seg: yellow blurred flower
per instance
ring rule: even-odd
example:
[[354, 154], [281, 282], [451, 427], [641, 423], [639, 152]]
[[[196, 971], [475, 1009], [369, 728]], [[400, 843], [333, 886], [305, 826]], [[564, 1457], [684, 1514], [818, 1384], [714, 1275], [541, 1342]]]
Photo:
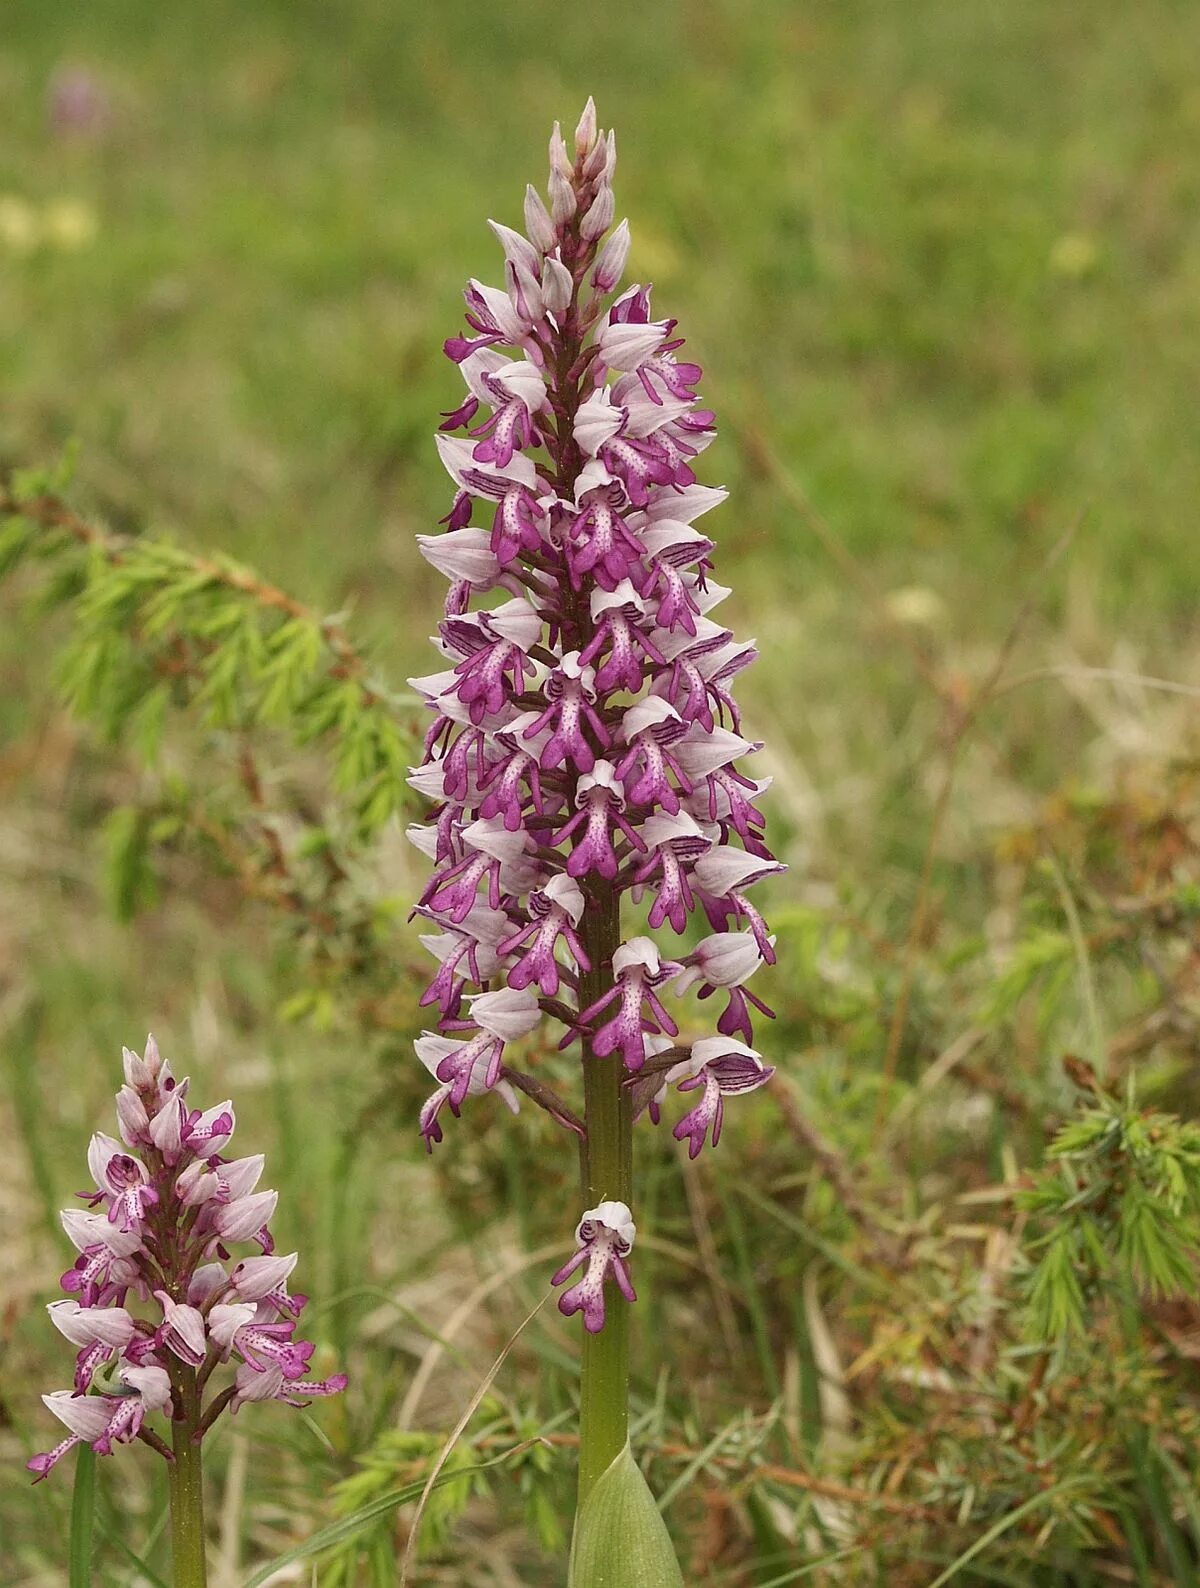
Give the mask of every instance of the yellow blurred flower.
[[939, 627], [946, 615], [945, 603], [936, 590], [925, 586], [906, 586], [891, 590], [884, 598], [887, 611], [894, 621], [911, 626], [934, 628]]
[[1059, 237], [1052, 246], [1049, 257], [1049, 266], [1052, 272], [1072, 280], [1078, 280], [1090, 273], [1098, 263], [1099, 251], [1096, 241], [1084, 233], [1066, 233]]
[[41, 226], [37, 211], [28, 201], [17, 195], [3, 193], [0, 197], [0, 245], [17, 254], [27, 254], [37, 247], [41, 239]]
[[66, 252], [78, 251], [93, 242], [99, 230], [98, 217], [93, 207], [85, 201], [72, 198], [54, 199], [39, 207], [17, 194], [0, 194], [0, 249], [26, 256], [40, 247], [48, 247]]
[[43, 223], [46, 240], [64, 251], [74, 251], [84, 248], [94, 241], [99, 229], [98, 218], [93, 208], [83, 200], [65, 198], [52, 201], [44, 208]]

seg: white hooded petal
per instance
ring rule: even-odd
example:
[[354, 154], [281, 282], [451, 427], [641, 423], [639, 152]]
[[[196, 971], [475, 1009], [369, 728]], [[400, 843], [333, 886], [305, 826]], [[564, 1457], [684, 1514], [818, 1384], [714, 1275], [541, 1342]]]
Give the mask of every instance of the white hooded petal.
[[677, 568], [707, 556], [714, 548], [714, 543], [690, 525], [676, 519], [665, 518], [654, 522], [640, 532], [641, 541], [652, 557], [661, 558]]
[[614, 406], [607, 389], [600, 389], [592, 393], [577, 409], [574, 425], [574, 437], [585, 457], [593, 457], [599, 449], [615, 436], [625, 421], [625, 411], [621, 408]]
[[169, 1376], [164, 1368], [154, 1365], [140, 1366], [122, 1365], [119, 1376], [123, 1384], [139, 1393], [148, 1411], [167, 1411], [171, 1405], [171, 1388]]
[[547, 898], [565, 912], [573, 925], [578, 925], [583, 913], [585, 901], [581, 890], [576, 880], [565, 873], [561, 873], [550, 879], [542, 891]]
[[229, 1277], [223, 1264], [217, 1263], [210, 1263], [199, 1266], [193, 1274], [188, 1286], [187, 1299], [190, 1305], [200, 1307], [213, 1295], [225, 1288]]
[[126, 1155], [124, 1145], [106, 1134], [97, 1132], [90, 1139], [87, 1155], [88, 1166], [96, 1185], [107, 1193], [112, 1190], [107, 1177], [108, 1165], [114, 1156]]
[[284, 1387], [282, 1370], [274, 1366], [260, 1372], [244, 1362], [238, 1369], [236, 1377], [236, 1393], [233, 1404], [235, 1408], [243, 1403], [277, 1398]]
[[639, 966], [648, 971], [651, 976], [657, 976], [661, 963], [661, 957], [656, 944], [648, 937], [640, 936], [631, 939], [619, 947], [614, 953], [612, 963], [614, 975], [619, 977], [627, 971]]
[[680, 722], [679, 713], [669, 702], [659, 696], [650, 695], [642, 699], [624, 713], [622, 721], [622, 733], [627, 745], [640, 733], [668, 722]]
[[692, 731], [673, 747], [673, 753], [690, 780], [697, 781], [743, 757], [761, 748], [761, 742], [751, 742], [736, 734], [717, 726], [709, 731], [696, 724]]
[[237, 1199], [218, 1208], [213, 1218], [213, 1228], [225, 1241], [236, 1242], [250, 1239], [274, 1217], [279, 1196], [273, 1189]]
[[677, 814], [656, 813], [646, 818], [641, 825], [641, 835], [651, 851], [678, 840], [706, 841], [704, 832], [693, 817], [682, 810]]
[[541, 1022], [542, 1016], [536, 993], [532, 987], [520, 990], [504, 988], [497, 991], [473, 995], [470, 1000], [470, 1018], [485, 1032], [504, 1041], [515, 1040], [529, 1033]]
[[617, 1238], [618, 1247], [622, 1255], [627, 1255], [632, 1248], [636, 1237], [636, 1228], [631, 1211], [624, 1202], [611, 1200], [601, 1202], [595, 1207], [584, 1212], [576, 1229], [576, 1239], [581, 1242], [593, 1239], [597, 1233], [596, 1226], [601, 1226]]
[[523, 854], [529, 843], [529, 836], [523, 828], [511, 833], [505, 826], [502, 818], [480, 818], [469, 824], [462, 832], [463, 840], [469, 847], [500, 861], [515, 860]]
[[72, 1434], [89, 1442], [99, 1439], [108, 1426], [113, 1414], [113, 1401], [107, 1397], [91, 1395], [76, 1396], [71, 1391], [60, 1391], [42, 1395], [43, 1402], [53, 1415], [67, 1427]]
[[668, 331], [666, 322], [650, 322], [642, 323], [606, 323], [596, 338], [602, 360], [608, 367], [622, 371], [634, 371], [647, 359], [657, 353], [667, 339]]
[[496, 491], [487, 494], [501, 495], [507, 484], [523, 484], [534, 490], [540, 486], [535, 463], [524, 451], [515, 451], [509, 463], [503, 466], [478, 463], [473, 456], [475, 444], [471, 439], [439, 433], [434, 439], [442, 462], [455, 484], [476, 494], [481, 494], [477, 485], [467, 484], [467, 474], [485, 476], [498, 482]]
[[436, 860], [439, 841], [439, 836], [436, 826], [412, 822], [406, 829], [406, 837], [418, 850], [431, 860]]
[[417, 1056], [428, 1072], [436, 1078], [437, 1069], [442, 1060], [458, 1050], [463, 1044], [462, 1040], [453, 1040], [429, 1031], [424, 1031], [414, 1042], [414, 1048]]
[[724, 601], [731, 592], [731, 587], [724, 586], [710, 579], [702, 589], [697, 581], [690, 581], [693, 596], [701, 612], [706, 614]]
[[246, 1302], [214, 1305], [208, 1316], [208, 1325], [210, 1338], [224, 1357], [228, 1355], [232, 1347], [234, 1335], [243, 1327], [254, 1319], [257, 1309], [255, 1304]]
[[502, 334], [509, 343], [518, 344], [526, 332], [527, 326], [515, 309], [507, 292], [501, 289], [488, 286], [472, 278], [468, 287], [477, 294]]
[[763, 964], [758, 944], [751, 932], [719, 932], [707, 936], [688, 957], [690, 962], [676, 981], [676, 991], [681, 992], [701, 980], [720, 987], [742, 986]]
[[236, 1198], [248, 1195], [255, 1187], [261, 1177], [265, 1164], [265, 1156], [261, 1154], [254, 1154], [232, 1161], [221, 1166], [220, 1177], [227, 1185], [230, 1196]]
[[82, 1307], [71, 1299], [49, 1303], [47, 1309], [54, 1326], [72, 1343], [83, 1348], [97, 1342], [119, 1349], [129, 1343], [135, 1331], [134, 1319], [124, 1307]]
[[103, 1245], [116, 1257], [130, 1256], [141, 1247], [141, 1236], [136, 1232], [123, 1232], [108, 1220], [106, 1215], [77, 1209], [64, 1209], [59, 1216], [68, 1237], [80, 1252], [95, 1244]]
[[723, 503], [729, 495], [725, 489], [696, 483], [679, 490], [661, 492], [652, 497], [645, 510], [646, 519], [652, 522], [667, 518], [688, 523]]
[[500, 576], [500, 562], [490, 548], [490, 533], [482, 529], [464, 528], [437, 535], [417, 535], [416, 539], [422, 556], [441, 573], [452, 580], [466, 580], [476, 585], [489, 585]]
[[286, 1281], [293, 1271], [298, 1261], [298, 1253], [283, 1255], [257, 1256], [245, 1259], [238, 1263], [230, 1276], [234, 1291], [242, 1301], [257, 1302]]
[[605, 759], [598, 759], [594, 764], [591, 772], [583, 775], [578, 779], [575, 802], [578, 807], [586, 804], [586, 797], [594, 788], [603, 788], [616, 800], [617, 808], [623, 810], [625, 805], [625, 799], [623, 787], [617, 777], [615, 768], [612, 763]]
[[541, 616], [529, 601], [523, 597], [517, 597], [483, 614], [489, 627], [497, 634], [517, 645], [523, 650], [528, 650], [540, 637], [543, 625]]
[[706, 892], [718, 898], [751, 885], [766, 876], [786, 871], [786, 867], [778, 862], [761, 858], [731, 846], [722, 846], [700, 857], [694, 868], [695, 881]]
[[493, 377], [509, 395], [521, 401], [531, 414], [537, 412], [545, 404], [546, 398], [545, 378], [540, 370], [529, 360], [505, 361], [502, 367], [495, 371]]

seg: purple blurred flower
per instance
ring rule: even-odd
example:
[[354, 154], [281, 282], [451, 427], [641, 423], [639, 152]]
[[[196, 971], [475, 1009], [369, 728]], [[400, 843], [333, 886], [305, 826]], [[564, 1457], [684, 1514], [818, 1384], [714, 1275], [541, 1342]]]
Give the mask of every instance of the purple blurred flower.
[[63, 66], [56, 70], [51, 79], [48, 94], [49, 119], [56, 133], [80, 136], [101, 133], [107, 129], [112, 119], [112, 108], [109, 94], [102, 82], [91, 69], [81, 66]]

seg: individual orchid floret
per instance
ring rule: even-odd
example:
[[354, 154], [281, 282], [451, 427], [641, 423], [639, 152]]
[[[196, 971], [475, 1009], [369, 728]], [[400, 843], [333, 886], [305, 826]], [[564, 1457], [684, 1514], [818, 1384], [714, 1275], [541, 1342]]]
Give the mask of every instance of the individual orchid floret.
[[[748, 890], [783, 869], [768, 851], [759, 799], [769, 783], [744, 769], [761, 746], [743, 730], [732, 687], [756, 651], [710, 616], [730, 591], [714, 580], [715, 537], [697, 525], [727, 494], [697, 480], [697, 461], [717, 429], [699, 394], [703, 373], [646, 283], [620, 288], [633, 246], [628, 220], [614, 225], [616, 143], [589, 100], [572, 134], [553, 126], [546, 191], [526, 188], [518, 217], [504, 212], [490, 223], [502, 253], [502, 279], [467, 284], [465, 330], [445, 343], [461, 394], [449, 397], [435, 444], [454, 491], [439, 532], [420, 536], [421, 555], [449, 581], [444, 614], [434, 641], [439, 669], [410, 680], [430, 712], [422, 763], [409, 780], [432, 808], [409, 835], [432, 869], [416, 909], [435, 968], [419, 1002], [438, 1018], [416, 1041], [417, 1058], [436, 1080], [417, 1123], [428, 1148], [441, 1140], [444, 1114], [493, 1091], [514, 1111], [521, 1092], [590, 1147], [585, 1121], [537, 1075], [513, 1068], [510, 1044], [555, 1021], [560, 1052], [578, 1039], [591, 1088], [634, 1082], [654, 1104], [678, 1029], [659, 997], [666, 984], [728, 999], [716, 1025], [721, 1049], [676, 1078], [703, 1094], [689, 1115], [688, 1142], [715, 1139], [724, 1094], [739, 1087], [738, 1046], [753, 1054], [753, 1018], [771, 1012], [745, 985], [774, 954], [774, 941]], [[580, 1226], [585, 1278], [566, 1293], [590, 1329], [603, 1323], [603, 1278], [623, 1254], [597, 1208]], [[698, 917], [710, 936], [673, 954], [646, 933], [690, 934]], [[130, 1105], [123, 1140], [151, 1128]], [[98, 1284], [121, 1259], [95, 1253]], [[556, 1044], [529, 1040], [534, 1062]], [[623, 909], [646, 923], [622, 930]]]
[[670, 1069], [665, 1076], [665, 1085], [675, 1084], [681, 1093], [702, 1089], [701, 1099], [674, 1127], [673, 1134], [677, 1140], [688, 1142], [689, 1157], [695, 1160], [709, 1137], [713, 1147], [717, 1147], [722, 1129], [725, 1095], [755, 1090], [768, 1082], [774, 1073], [773, 1067], [767, 1066], [757, 1052], [745, 1044], [725, 1036], [699, 1039], [692, 1046], [689, 1058]]
[[[116, 1097], [122, 1141], [98, 1132], [88, 1148], [88, 1164], [98, 1190], [82, 1194], [89, 1209], [68, 1208], [61, 1217], [65, 1231], [81, 1255], [61, 1279], [69, 1298], [49, 1305], [54, 1326], [78, 1349], [73, 1390], [44, 1395], [45, 1405], [69, 1430], [67, 1439], [27, 1463], [40, 1481], [73, 1446], [86, 1441], [99, 1454], [110, 1454], [115, 1445], [141, 1440], [172, 1461], [174, 1452], [146, 1418], [160, 1415], [164, 1432], [196, 1442], [234, 1398], [290, 1398], [286, 1394], [252, 1395], [233, 1382], [200, 1405], [215, 1368], [236, 1349], [250, 1371], [264, 1375], [283, 1363], [299, 1379], [315, 1346], [293, 1338], [303, 1299], [287, 1295], [286, 1284], [297, 1258], [262, 1255], [235, 1261], [228, 1246], [253, 1240], [268, 1254], [277, 1193], [255, 1190], [265, 1164], [261, 1155], [225, 1158], [235, 1127], [234, 1109], [228, 1100], [204, 1111], [190, 1107], [188, 1081], [176, 1082], [151, 1037], [142, 1056], [124, 1051], [125, 1084]], [[312, 1393], [333, 1393], [347, 1382], [337, 1374], [319, 1389], [293, 1384]], [[230, 1312], [238, 1313], [233, 1330], [226, 1329]]]
[[678, 1029], [655, 993], [655, 988], [671, 977], [678, 968], [676, 964], [662, 961], [657, 947], [651, 939], [640, 936], [621, 946], [613, 956], [614, 986], [580, 1014], [580, 1021], [585, 1023], [592, 1020], [615, 1000], [619, 1003], [617, 1013], [594, 1031], [591, 1046], [595, 1056], [605, 1057], [619, 1049], [626, 1069], [639, 1069], [645, 1060], [645, 1032], [677, 1035]]
[[645, 852], [646, 842], [625, 817], [626, 798], [615, 770], [609, 761], [601, 759], [596, 762], [591, 771], [577, 779], [574, 800], [577, 811], [554, 836], [554, 841], [559, 844], [583, 825], [583, 835], [576, 843], [567, 862], [567, 873], [574, 878], [593, 873], [608, 882], [617, 876], [618, 858], [614, 845], [613, 828], [625, 837], [635, 850]]
[[[465, 1099], [495, 1089], [513, 1113], [519, 1111], [519, 1102], [510, 1084], [502, 1078], [502, 1059], [505, 1043], [527, 1033], [541, 1020], [534, 994], [506, 991], [475, 998], [471, 1012], [477, 1024], [460, 1037], [445, 1037], [426, 1030], [414, 1045], [418, 1057], [440, 1084], [421, 1109], [420, 1130], [429, 1152], [444, 1136], [438, 1119], [442, 1108], [447, 1102], [456, 1118]], [[496, 1001], [489, 1007], [484, 1000], [489, 998]], [[498, 1000], [508, 1000], [502, 1008]]]
[[[744, 1035], [748, 1043], [753, 1037], [752, 1018], [747, 1007], [748, 1003], [768, 1018], [773, 1018], [773, 1011], [746, 988], [745, 984], [765, 962], [760, 947], [752, 932], [719, 932], [706, 937], [682, 962], [683, 969], [673, 982], [675, 993], [680, 994], [694, 986], [699, 986], [698, 998], [704, 1000], [720, 989], [728, 992], [728, 1003], [718, 1022], [717, 1030], [725, 1036]], [[773, 951], [775, 939], [771, 936], [767, 944]]]
[[582, 1310], [585, 1330], [594, 1334], [602, 1330], [605, 1320], [605, 1284], [610, 1275], [627, 1301], [634, 1303], [636, 1296], [626, 1262], [634, 1243], [636, 1231], [630, 1208], [621, 1201], [604, 1201], [584, 1213], [575, 1230], [577, 1249], [569, 1260], [552, 1277], [551, 1284], [562, 1284], [585, 1263], [584, 1275], [558, 1299], [559, 1310], [567, 1317]]
[[[560, 874], [549, 881], [544, 889], [530, 895], [529, 908], [535, 918], [499, 946], [500, 954], [511, 954], [520, 947], [523, 951], [510, 970], [507, 981], [510, 988], [525, 989], [535, 980], [543, 996], [554, 996], [559, 989], [560, 967], [555, 955], [556, 946], [561, 938], [576, 967], [586, 971], [592, 966], [576, 932], [584, 907], [583, 893], [572, 877]], [[483, 999], [477, 998], [474, 1005], [475, 1010]]]

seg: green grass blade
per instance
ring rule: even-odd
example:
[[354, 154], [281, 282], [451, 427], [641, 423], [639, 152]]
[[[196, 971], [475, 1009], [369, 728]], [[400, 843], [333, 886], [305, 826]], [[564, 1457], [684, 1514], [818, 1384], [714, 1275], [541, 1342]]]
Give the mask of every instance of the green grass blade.
[[70, 1524], [68, 1578], [69, 1588], [91, 1588], [92, 1580], [91, 1562], [95, 1496], [96, 1454], [87, 1443], [78, 1445]]
[[1079, 1476], [1059, 1483], [1033, 1496], [1002, 1517], [982, 1534], [930, 1584], [928, 1588], [942, 1588], [966, 1566], [1007, 1531], [1028, 1515], [1071, 1489], [1087, 1485], [1092, 1481], [1090, 1477]]
[[111, 1546], [135, 1568], [138, 1574], [137, 1581], [140, 1588], [169, 1588], [168, 1584], [147, 1564], [146, 1560], [126, 1543], [119, 1534], [106, 1527], [102, 1519], [97, 1520], [97, 1532], [107, 1545]]
[[[420, 1479], [380, 1497], [353, 1513], [322, 1529], [260, 1567], [242, 1584], [242, 1588], [258, 1588], [282, 1569], [349, 1540], [378, 1520], [404, 1504], [417, 1501], [425, 1490], [425, 1479]], [[506, 1451], [493, 1458], [470, 1467], [460, 1468], [440, 1474], [431, 1488], [438, 1488], [449, 1482], [461, 1481], [476, 1473], [503, 1463], [512, 1452]]]

